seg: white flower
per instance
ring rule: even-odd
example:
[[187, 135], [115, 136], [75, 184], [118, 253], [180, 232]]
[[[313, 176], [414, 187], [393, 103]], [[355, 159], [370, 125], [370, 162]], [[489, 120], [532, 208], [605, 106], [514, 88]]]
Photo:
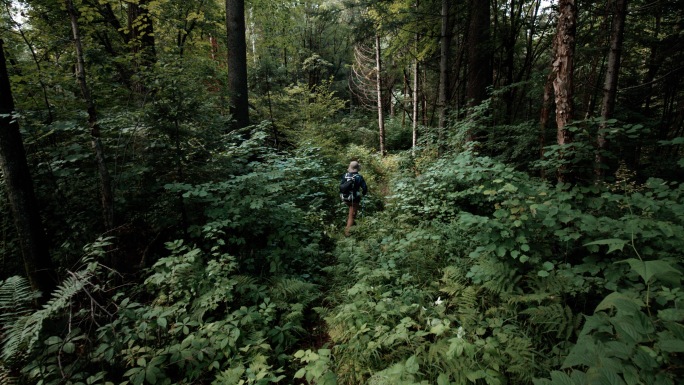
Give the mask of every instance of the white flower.
[[441, 296], [433, 303], [437, 306], [441, 305], [441, 304], [445, 301], [441, 300]]

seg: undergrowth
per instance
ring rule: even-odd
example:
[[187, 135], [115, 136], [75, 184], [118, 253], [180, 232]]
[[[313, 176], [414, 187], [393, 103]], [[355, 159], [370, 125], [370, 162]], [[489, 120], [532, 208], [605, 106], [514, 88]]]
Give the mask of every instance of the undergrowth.
[[623, 180], [611, 185], [583, 187], [552, 186], [490, 159], [467, 152], [442, 158], [410, 174], [401, 171], [394, 179], [385, 212], [363, 221], [353, 238], [337, 243], [337, 264], [327, 269], [334, 280], [335, 291], [328, 297], [334, 305], [320, 310], [328, 324], [331, 341], [325, 349], [298, 352], [304, 366], [297, 375], [325, 384], [530, 384], [675, 384], [682, 375], [684, 340], [680, 265], [684, 216], [681, 185], [653, 179], [642, 185]]
[[340, 158], [360, 160], [372, 192], [350, 238], [340, 237], [345, 208], [335, 196], [340, 159], [332, 160], [315, 149], [282, 154], [265, 146], [267, 127], [259, 127], [240, 138], [228, 138], [212, 162], [228, 167], [211, 182], [166, 182], [161, 200], [182, 204], [184, 225], [150, 262], [140, 285], [119, 285], [126, 280], [107, 265], [114, 239], [103, 237], [85, 248], [77, 266], [64, 272], [67, 277], [41, 308], [35, 308], [36, 295], [21, 277], [0, 281], [2, 352], [0, 378], [7, 384], [249, 384], [286, 383], [328, 384], [675, 384], [683, 376], [684, 330], [681, 253], [684, 243], [684, 186], [655, 178], [640, 184], [624, 171], [613, 184], [580, 186], [551, 185], [489, 158], [465, 152], [435, 159], [431, 152], [382, 157], [362, 147], [351, 146]]

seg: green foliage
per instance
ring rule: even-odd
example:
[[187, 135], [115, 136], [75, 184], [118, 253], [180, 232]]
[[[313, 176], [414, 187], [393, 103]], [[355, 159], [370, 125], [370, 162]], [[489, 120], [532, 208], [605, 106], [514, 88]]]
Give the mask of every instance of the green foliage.
[[293, 356], [307, 365], [296, 372], [294, 378], [305, 378], [308, 383], [314, 383], [324, 385], [337, 385], [337, 380], [336, 376], [331, 370], [330, 364], [331, 362], [331, 349], [320, 349], [316, 352], [309, 350], [304, 351], [299, 349]]
[[[339, 289], [335, 304], [326, 315], [332, 341], [333, 362], [339, 383], [527, 383], [551, 373], [553, 381], [588, 379], [602, 364], [595, 354], [617, 355], [614, 367], [630, 366], [640, 373], [642, 383], [675, 378], [681, 362], [678, 355], [678, 315], [681, 267], [678, 263], [683, 240], [677, 236], [684, 228], [682, 189], [679, 184], [653, 180], [643, 185], [623, 184], [587, 187], [549, 186], [494, 160], [467, 153], [446, 156], [412, 173], [398, 173], [391, 181], [392, 194], [384, 214], [363, 223], [354, 238], [338, 244], [338, 264], [332, 269]], [[614, 341], [630, 337], [630, 351], [656, 352], [649, 364], [633, 362], [636, 356], [617, 352]], [[641, 298], [629, 313], [610, 310]], [[570, 375], [552, 370], [563, 367], [576, 369]], [[568, 360], [574, 355], [585, 359], [578, 364]], [[659, 317], [672, 317], [667, 327]], [[587, 316], [595, 310], [608, 316]], [[647, 329], [632, 323], [647, 322]], [[616, 291], [630, 294], [610, 295]], [[627, 376], [621, 369], [614, 373]]]
[[[226, 163], [233, 175], [227, 175], [224, 180], [194, 185], [187, 183], [169, 183], [164, 188], [171, 194], [181, 196], [186, 207], [189, 235], [201, 242], [216, 244], [238, 257], [242, 270], [250, 272], [263, 272], [264, 266], [269, 273], [295, 273], [310, 276], [320, 265], [322, 234], [311, 228], [326, 219], [326, 206], [333, 198], [329, 187], [334, 177], [320, 177], [326, 166], [318, 159], [316, 150], [305, 151], [288, 158], [271, 153], [264, 145], [267, 135], [262, 129], [255, 129], [248, 140], [234, 142], [227, 145], [223, 156], [234, 161]], [[261, 161], [252, 161], [249, 157], [260, 157]]]
[[[97, 276], [102, 273], [102, 267], [95, 259], [110, 244], [109, 239], [103, 238], [94, 243], [87, 249], [82, 261], [82, 269], [69, 274], [68, 278], [51, 294], [51, 298], [39, 310], [29, 311], [35, 297], [25, 279], [17, 277], [10, 278], [3, 283], [0, 296], [0, 307], [7, 308], [11, 306], [14, 310], [3, 315], [1, 325], [3, 330], [2, 363], [17, 367], [24, 365], [23, 371], [28, 378], [41, 379], [49, 373], [56, 374], [60, 371], [70, 373], [75, 367], [68, 360], [59, 361], [62, 354], [72, 355], [83, 342], [84, 335], [77, 323], [72, 324], [73, 318], [80, 318], [84, 316], [84, 310], [73, 306], [74, 302], [88, 298], [91, 306], [93, 318], [100, 311], [107, 312], [93, 296], [102, 289], [96, 283]], [[60, 332], [60, 327], [64, 327], [65, 338], [50, 334]], [[31, 358], [40, 359], [32, 362]]]
[[332, 80], [330, 79], [310, 87], [302, 83], [294, 84], [283, 89], [281, 93], [273, 95], [269, 94], [266, 95], [267, 100], [261, 99], [261, 104], [269, 107], [269, 113], [262, 112], [263, 119], [271, 119], [279, 131], [274, 135], [276, 140], [283, 140], [300, 145], [308, 142], [326, 148], [334, 148], [346, 133], [344, 125], [334, 121], [338, 114], [345, 106], [346, 102], [340, 98], [332, 88]]
[[[684, 314], [680, 309], [683, 297], [679, 293], [681, 289], [680, 282], [681, 270], [666, 262], [657, 260], [649, 261], [630, 259], [625, 261], [630, 265], [632, 272], [637, 273], [638, 277], [627, 277], [628, 281], [634, 282], [640, 280], [647, 284], [646, 287], [633, 284], [630, 289], [609, 294], [598, 304], [593, 315], [586, 317], [586, 322], [575, 345], [570, 351], [563, 363], [562, 369], [571, 369], [572, 378], [563, 372], [552, 372], [551, 380], [536, 380], [535, 384], [555, 384], [559, 377], [569, 384], [580, 384], [586, 381], [613, 384], [634, 384], [638, 383], [659, 384], [675, 384], [681, 377], [681, 360], [679, 355], [684, 349]], [[651, 293], [648, 282], [661, 283], [660, 289]]]

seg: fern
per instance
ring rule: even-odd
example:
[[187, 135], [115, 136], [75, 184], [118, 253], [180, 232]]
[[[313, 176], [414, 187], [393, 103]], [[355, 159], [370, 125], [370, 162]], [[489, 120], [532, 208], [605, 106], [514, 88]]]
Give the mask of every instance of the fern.
[[317, 297], [316, 286], [317, 285], [296, 279], [290, 278], [273, 278], [270, 283], [270, 293], [273, 299], [277, 301], [288, 302], [297, 302], [305, 304], [310, 302]]
[[18, 383], [17, 381], [12, 375], [9, 369], [2, 365], [0, 365], [0, 384], [5, 385], [13, 385]]
[[544, 333], [554, 333], [556, 337], [567, 341], [571, 337], [578, 331], [581, 324], [581, 315], [577, 315], [573, 314], [572, 310], [569, 306], [556, 303], [550, 305], [534, 307], [521, 311], [520, 314], [524, 314], [529, 316], [529, 322], [537, 327]]
[[473, 266], [467, 276], [473, 278], [474, 283], [481, 283], [484, 288], [493, 293], [506, 297], [510, 296], [516, 289], [518, 283], [522, 277], [515, 268], [512, 268], [508, 265], [495, 258], [483, 258], [478, 265]]
[[27, 279], [18, 276], [8, 277], [5, 281], [0, 281], [0, 326], [4, 326], [11, 325], [18, 318], [25, 315], [32, 310], [32, 306], [35, 299], [39, 298], [39, 293], [33, 291]]
[[[82, 292], [91, 276], [91, 272], [87, 270], [74, 273], [61, 284], [56, 289], [52, 294], [51, 299], [44, 305], [42, 309], [30, 314], [17, 318], [14, 324], [5, 333], [5, 337], [3, 341], [2, 358], [5, 360], [9, 360], [21, 353], [30, 354], [40, 337], [44, 322], [49, 319], [58, 315], [67, 307], [75, 296]], [[22, 290], [22, 286], [18, 286], [18, 290]]]
[[447, 266], [444, 270], [443, 276], [441, 279], [442, 284], [439, 290], [451, 298], [451, 306], [455, 308], [455, 312], [458, 316], [460, 322], [466, 324], [471, 324], [475, 322], [478, 314], [478, 310], [477, 306], [478, 302], [480, 287], [468, 284], [461, 270], [454, 266]]

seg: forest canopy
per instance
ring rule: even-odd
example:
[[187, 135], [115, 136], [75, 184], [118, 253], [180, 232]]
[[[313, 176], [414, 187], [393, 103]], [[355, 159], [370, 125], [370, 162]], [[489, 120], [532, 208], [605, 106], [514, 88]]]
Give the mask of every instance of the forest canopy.
[[[595, 0], [295, 0], [2, 0], [0, 15], [0, 384], [422, 384], [545, 384], [675, 385], [684, 379], [684, 305], [682, 251], [684, 247], [684, 90], [684, 5], [677, 1]], [[349, 237], [343, 233], [348, 208], [339, 198], [338, 183], [351, 161], [358, 161], [369, 188]]]

